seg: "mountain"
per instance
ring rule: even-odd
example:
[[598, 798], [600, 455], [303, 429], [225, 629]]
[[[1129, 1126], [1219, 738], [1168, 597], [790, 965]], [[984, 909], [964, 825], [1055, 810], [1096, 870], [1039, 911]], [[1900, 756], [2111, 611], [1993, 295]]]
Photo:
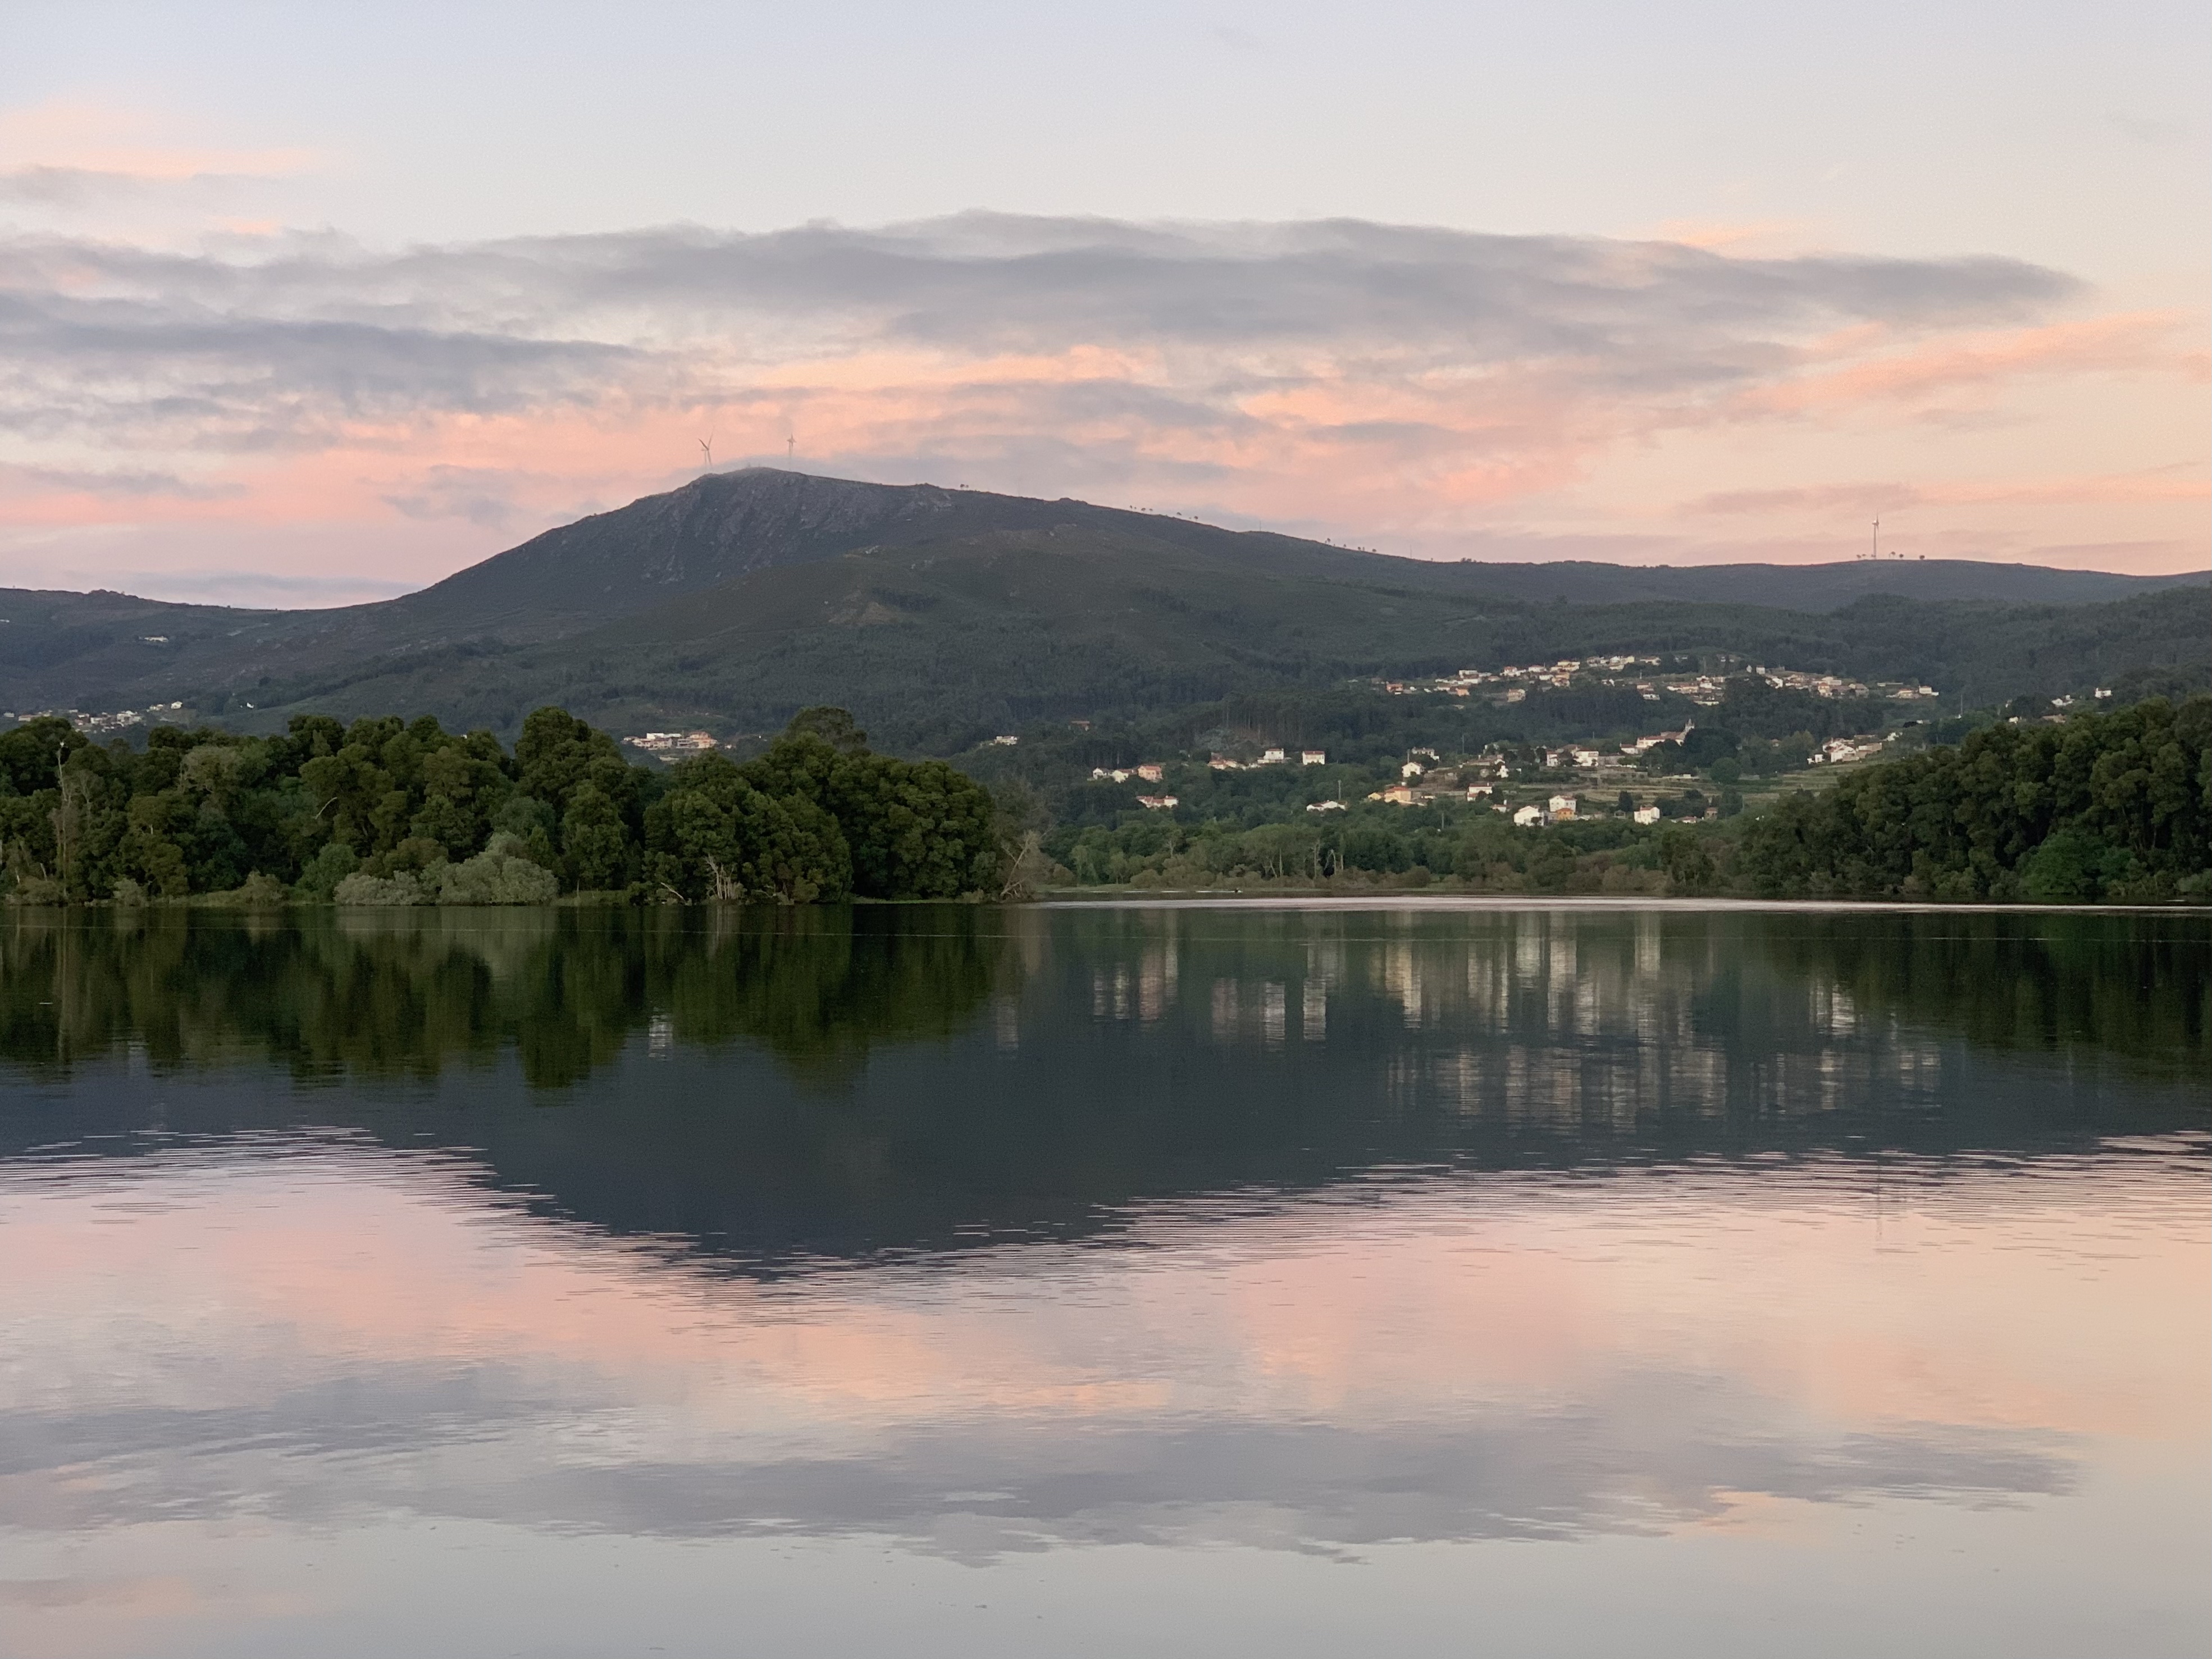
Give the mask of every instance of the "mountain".
[[1261, 687], [1340, 685], [1346, 678], [1599, 653], [1730, 651], [1796, 667], [1920, 680], [1986, 702], [2152, 668], [2200, 672], [2212, 652], [2212, 593], [2202, 577], [2154, 579], [1938, 561], [1684, 568], [1425, 562], [1085, 503], [835, 480], [757, 468], [715, 476], [552, 531], [403, 599], [325, 611], [276, 611], [164, 605], [117, 594], [0, 593], [0, 708], [129, 708], [173, 702], [256, 726], [307, 707], [349, 714], [398, 709], [509, 731], [531, 705], [556, 700], [595, 720], [760, 729], [807, 701], [841, 701], [911, 746], [956, 747], [1022, 720], [1170, 706]]

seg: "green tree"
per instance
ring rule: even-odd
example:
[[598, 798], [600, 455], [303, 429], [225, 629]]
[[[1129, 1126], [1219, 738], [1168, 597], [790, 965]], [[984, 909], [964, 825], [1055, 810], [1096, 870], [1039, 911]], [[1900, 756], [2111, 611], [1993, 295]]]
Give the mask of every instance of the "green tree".
[[705, 755], [681, 763], [669, 790], [647, 812], [650, 878], [663, 893], [687, 902], [763, 898], [792, 904], [841, 897], [851, 890], [852, 857], [839, 824], [826, 811], [801, 793], [771, 796], [754, 787], [744, 771], [719, 755]]

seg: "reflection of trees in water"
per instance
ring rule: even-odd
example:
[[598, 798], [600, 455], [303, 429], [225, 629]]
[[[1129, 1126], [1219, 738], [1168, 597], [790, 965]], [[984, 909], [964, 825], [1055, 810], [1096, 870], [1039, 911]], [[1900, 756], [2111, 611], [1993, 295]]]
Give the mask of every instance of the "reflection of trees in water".
[[1910, 1072], [1929, 1039], [1962, 1037], [1978, 1048], [2092, 1058], [2142, 1078], [2180, 1079], [2204, 1059], [2212, 938], [2196, 917], [2161, 915], [1522, 910], [1329, 912], [1145, 909], [1039, 913], [938, 906], [665, 912], [432, 909], [387, 914], [23, 913], [0, 921], [0, 1056], [50, 1074], [131, 1042], [158, 1069], [265, 1055], [301, 1079], [433, 1079], [453, 1066], [488, 1066], [511, 1047], [532, 1085], [560, 1087], [592, 1076], [643, 1032], [658, 1046], [759, 1042], [802, 1080], [849, 1081], [877, 1045], [951, 1036], [995, 1000], [1000, 1046], [1084, 1045], [1092, 1027], [1159, 1028], [1181, 1046], [1297, 1053], [1377, 1071], [1378, 1096], [1451, 1095], [1466, 1108], [1608, 1119], [1755, 1097], [1778, 1104]]
[[1619, 1130], [1659, 1120], [1816, 1115], [1837, 1107], [1956, 1104], [1961, 1078], [1944, 1081], [1945, 1045], [2028, 1056], [2166, 1084], [2194, 1077], [2206, 1059], [2212, 932], [2190, 915], [1967, 912], [1413, 908], [1355, 911], [1154, 909], [1058, 915], [1052, 959], [1060, 1009], [1086, 1007], [1093, 1020], [1179, 1028], [1186, 1040], [1237, 1048], [1262, 1066], [1274, 1055], [1317, 1061], [1319, 1044], [1364, 1053], [1376, 1106], [1419, 1105]]
[[[489, 1181], [555, 1212], [619, 1233], [688, 1242], [752, 1268], [811, 1258], [1097, 1232], [1128, 1203], [1182, 1194], [1325, 1187], [1376, 1166], [1557, 1167], [1716, 1155], [2085, 1150], [2106, 1137], [2202, 1127], [2212, 934], [2191, 917], [1504, 908], [1442, 912], [939, 908], [655, 912], [544, 911], [0, 919], [0, 1058], [50, 1078], [131, 1043], [157, 1072], [262, 1058], [325, 1091], [307, 1115], [402, 1146], [464, 1141]], [[138, 1091], [103, 1109], [88, 1083], [76, 1121], [28, 1111], [0, 1126], [0, 1146], [46, 1146], [96, 1125], [100, 1151], [126, 1153], [156, 1107], [164, 1135], [286, 1128], [304, 1115], [297, 1102], [232, 1089]], [[495, 1064], [509, 1048], [532, 1089], [583, 1083], [549, 1112]], [[351, 1081], [437, 1078], [444, 1089], [356, 1095]]]
[[2102, 914], [1971, 912], [1811, 914], [1793, 917], [1793, 927], [1771, 929], [1760, 942], [1766, 957], [1784, 977], [1841, 990], [1860, 1008], [1881, 1010], [1926, 1030], [1960, 1036], [1986, 1049], [2095, 1055], [2142, 1075], [2183, 1080], [2202, 1074], [2212, 1000], [2212, 930], [2197, 915], [2157, 913]]
[[1002, 966], [1003, 942], [972, 908], [933, 907], [927, 912], [738, 909], [701, 914], [526, 910], [299, 913], [283, 919], [155, 912], [107, 917], [31, 913], [0, 923], [0, 1056], [46, 1075], [66, 1075], [76, 1061], [133, 1043], [156, 1068], [191, 1067], [258, 1055], [287, 1066], [300, 1080], [374, 1078], [432, 1079], [452, 1066], [489, 1066], [510, 1045], [532, 1085], [568, 1085], [605, 1065], [640, 1031], [661, 1028], [685, 1044], [758, 1041], [803, 1077], [831, 1080], [861, 1066], [872, 1042], [950, 1035], [976, 1016]]
[[653, 958], [647, 998], [666, 1010], [676, 1041], [710, 1044], [744, 1036], [763, 1042], [801, 1076], [824, 1080], [857, 1072], [874, 1043], [949, 1036], [970, 1023], [1007, 967], [1004, 929], [974, 907], [933, 907], [921, 911], [860, 909], [847, 912], [812, 907], [773, 911], [725, 911], [711, 915], [702, 948], [665, 952]]

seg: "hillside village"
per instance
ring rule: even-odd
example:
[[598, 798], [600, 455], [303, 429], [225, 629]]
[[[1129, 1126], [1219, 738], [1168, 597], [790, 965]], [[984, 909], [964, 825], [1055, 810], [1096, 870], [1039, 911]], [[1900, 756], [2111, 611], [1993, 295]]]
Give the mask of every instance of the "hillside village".
[[[1199, 795], [1210, 798], [1218, 792], [1204, 782], [1238, 774], [1318, 769], [1283, 804], [1316, 817], [1348, 811], [1356, 806], [1484, 809], [1525, 829], [1607, 817], [1650, 826], [1665, 818], [1714, 818], [1741, 810], [1744, 771], [1733, 757], [1734, 738], [1718, 734], [1728, 752], [1703, 755], [1698, 720], [1687, 718], [1681, 726], [1644, 732], [1626, 741], [1537, 745], [1492, 741], [1462, 754], [1438, 745], [1411, 746], [1393, 763], [1332, 765], [1328, 750], [1260, 741], [1212, 748], [1202, 762], [1191, 754], [1089, 769], [1091, 786], [1127, 786], [1126, 803], [1145, 811], [1173, 813]], [[1513, 677], [1553, 689], [1590, 673], [1650, 665], [1656, 659], [1615, 657], [1489, 673], [1471, 670], [1435, 683], [1379, 682], [1375, 688], [1390, 691], [1505, 685], [1501, 704], [1520, 702], [1530, 686], [1506, 684]], [[1923, 686], [1874, 684], [1796, 670], [1750, 670], [1773, 689], [1837, 700], [1878, 696], [1907, 705], [1936, 694]], [[1878, 757], [1899, 738], [1893, 732], [1806, 740], [1792, 770], [1848, 767]], [[1706, 672], [1690, 678], [1629, 680], [1655, 701], [1665, 691], [1712, 708], [1720, 705], [1730, 677]], [[1012, 734], [991, 740], [995, 746], [1014, 747], [1021, 739]], [[1091, 721], [1069, 723], [1087, 732]]]
[[1492, 672], [1466, 667], [1450, 675], [1425, 678], [1375, 678], [1357, 682], [1395, 696], [1430, 694], [1466, 697], [1481, 696], [1502, 707], [1522, 701], [1533, 688], [1567, 689], [1575, 685], [1632, 689], [1650, 702], [1669, 693], [1709, 708], [1720, 702], [1729, 677], [1748, 672], [1776, 688], [1806, 691], [1830, 699], [1874, 697], [1906, 703], [1938, 697], [1931, 686], [1898, 681], [1866, 682], [1836, 675], [1752, 664], [1726, 654], [1701, 663], [1693, 659], [1623, 655], [1559, 659], [1552, 663], [1505, 666]]
[[1792, 668], [1772, 668], [1723, 654], [1701, 662], [1692, 657], [1563, 657], [1560, 660], [1497, 669], [1469, 668], [1424, 679], [1362, 679], [1353, 682], [1395, 696], [1483, 696], [1498, 706], [1523, 702], [1534, 688], [1630, 688], [1654, 704], [1668, 694], [1710, 708], [1717, 705], [1734, 675], [1754, 675], [1778, 690], [1804, 690], [1818, 696], [1876, 696], [1899, 703], [1936, 699], [1936, 688], [1895, 679], [1856, 679]]

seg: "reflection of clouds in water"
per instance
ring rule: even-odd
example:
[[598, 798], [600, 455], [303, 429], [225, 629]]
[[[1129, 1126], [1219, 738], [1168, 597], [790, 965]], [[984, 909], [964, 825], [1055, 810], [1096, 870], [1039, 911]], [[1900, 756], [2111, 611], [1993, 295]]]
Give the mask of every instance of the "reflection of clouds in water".
[[[653, 1536], [880, 1535], [962, 1560], [1077, 1543], [1164, 1541], [1349, 1553], [1384, 1542], [1661, 1531], [1726, 1513], [1749, 1496], [1844, 1504], [1890, 1496], [1975, 1504], [2069, 1492], [2100, 1421], [2080, 1402], [2108, 1389], [2095, 1353], [2145, 1353], [2131, 1320], [2172, 1307], [2177, 1194], [2195, 1194], [2202, 1146], [2184, 1136], [2100, 1159], [1893, 1162], [1888, 1240], [1926, 1291], [1918, 1323], [1832, 1291], [1868, 1289], [1863, 1169], [1760, 1164], [1577, 1178], [1387, 1174], [1318, 1198], [1255, 1193], [1136, 1206], [1113, 1245], [1018, 1246], [757, 1285], [730, 1283], [487, 1197], [453, 1156], [372, 1152], [345, 1139], [279, 1158], [215, 1149], [12, 1167], [0, 1190], [18, 1275], [0, 1298], [15, 1345], [0, 1385], [0, 1513], [49, 1534], [252, 1515], [314, 1528], [394, 1513]], [[2055, 1272], [2093, 1243], [2103, 1264], [2094, 1286]], [[2189, 1375], [2160, 1375], [2157, 1386], [2196, 1398]]]
[[686, 1436], [688, 1455], [632, 1443], [634, 1402], [597, 1392], [580, 1376], [550, 1395], [515, 1369], [489, 1364], [461, 1371], [368, 1364], [254, 1407], [10, 1416], [0, 1431], [0, 1491], [16, 1524], [60, 1531], [250, 1514], [317, 1527], [390, 1511], [648, 1536], [702, 1538], [765, 1533], [885, 1535], [963, 1559], [1072, 1543], [1222, 1543], [1332, 1553], [1383, 1543], [1653, 1531], [1723, 1513], [1739, 1493], [1832, 1503], [1885, 1496], [1980, 1502], [2065, 1493], [2075, 1477], [2063, 1436], [1939, 1425], [1838, 1432], [1717, 1376], [1620, 1371], [1597, 1393], [1516, 1411], [1486, 1406], [1463, 1422], [1407, 1422], [1379, 1427], [1224, 1419], [1089, 1422], [951, 1420], [869, 1437], [836, 1455], [784, 1455], [708, 1431]]

